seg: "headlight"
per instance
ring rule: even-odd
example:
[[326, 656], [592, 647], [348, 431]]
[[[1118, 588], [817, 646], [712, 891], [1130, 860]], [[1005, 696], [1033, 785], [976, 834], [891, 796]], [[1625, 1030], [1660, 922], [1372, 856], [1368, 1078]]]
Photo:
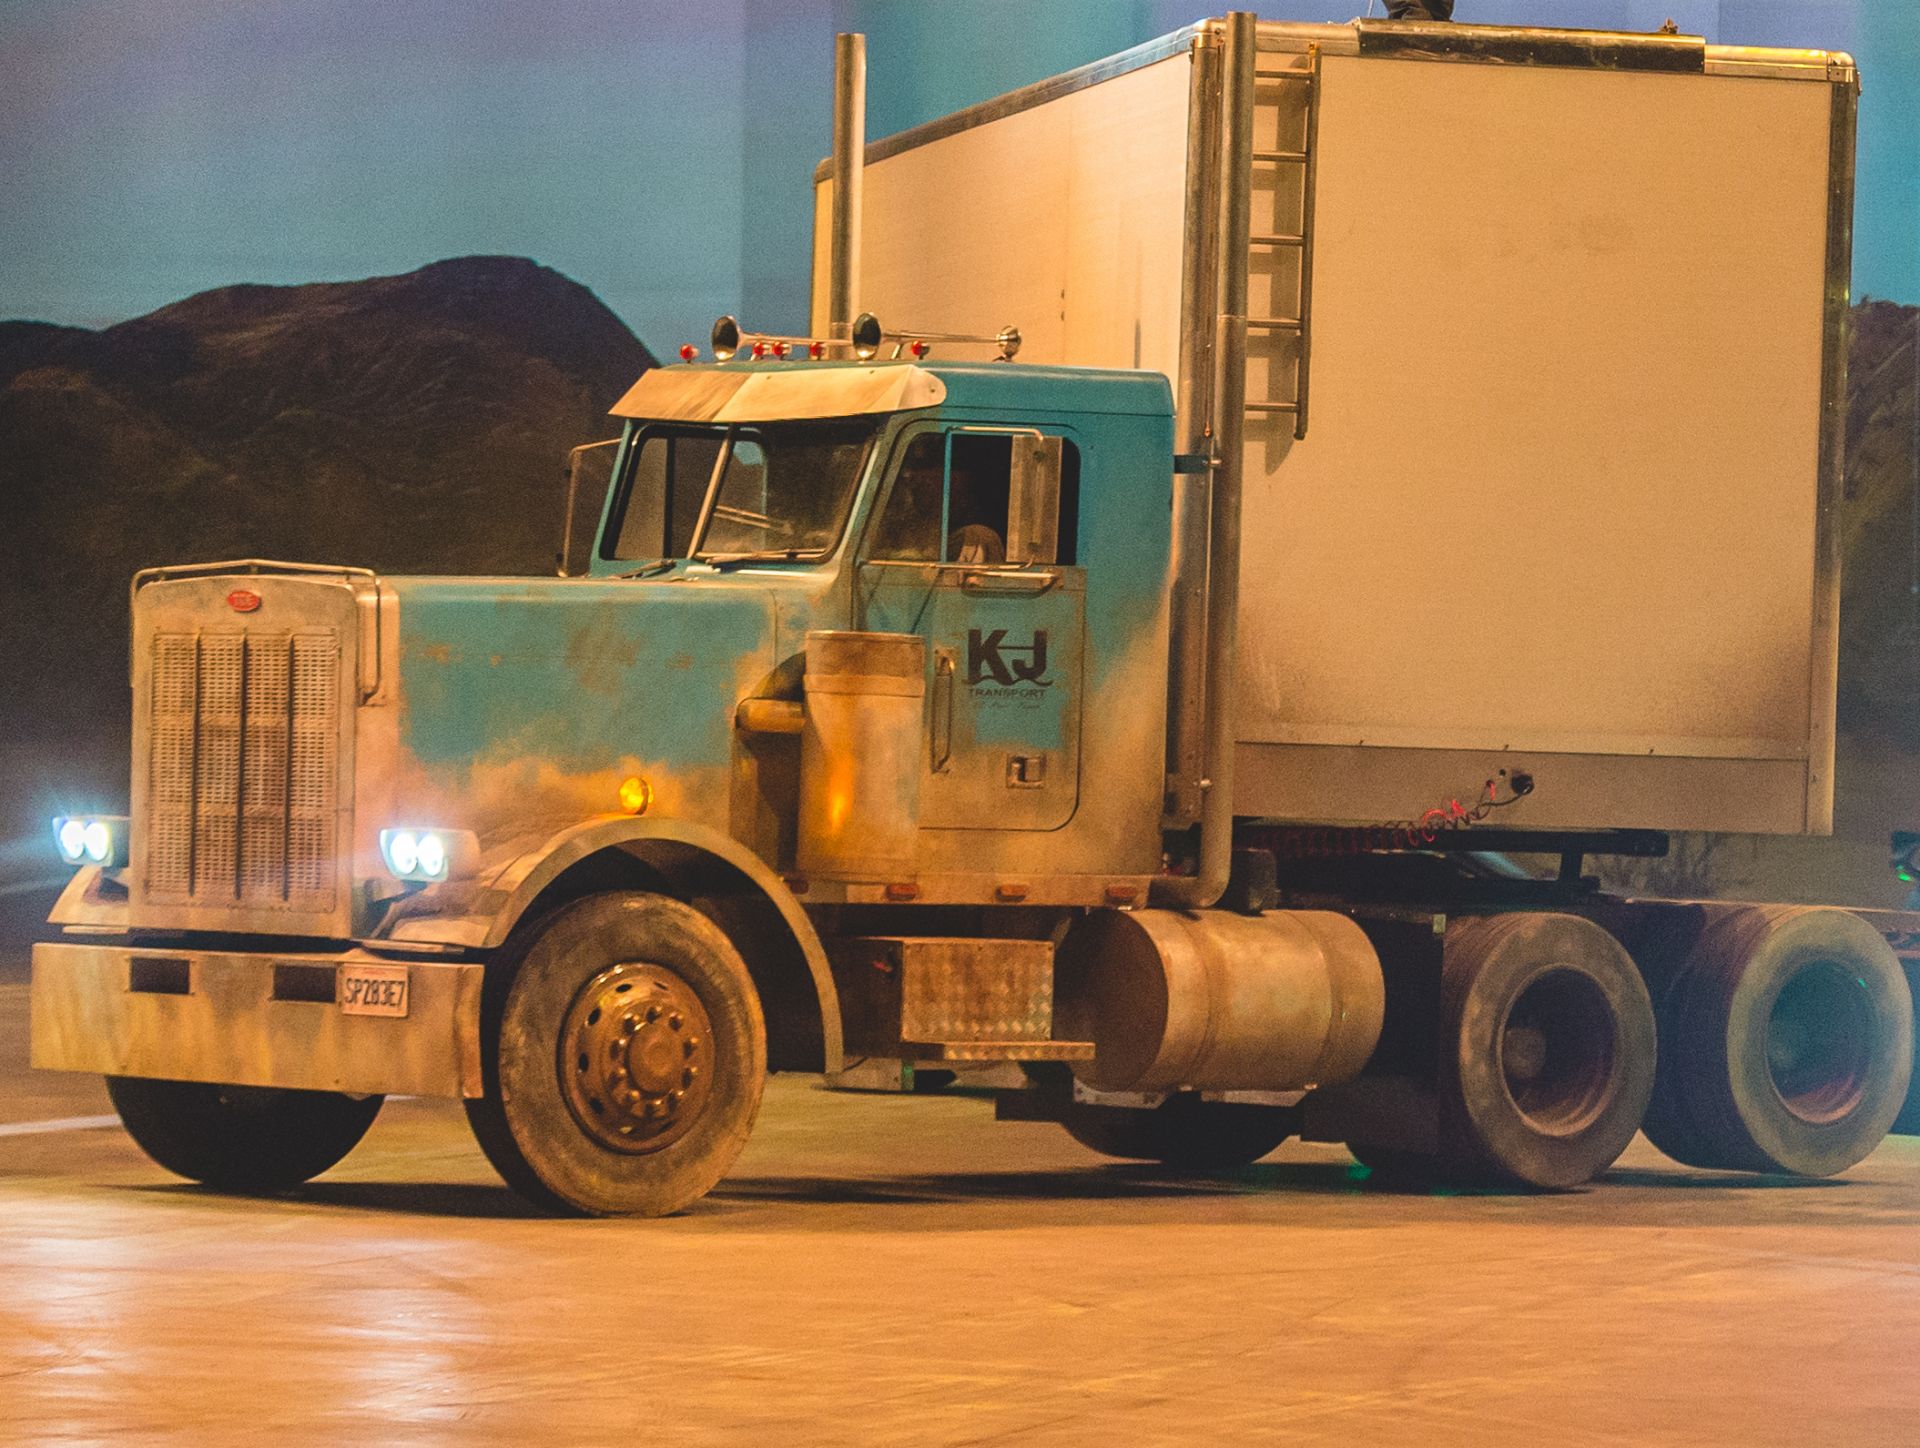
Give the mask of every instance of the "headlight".
[[128, 820], [124, 817], [98, 816], [58, 817], [53, 822], [57, 849], [64, 863], [73, 866], [92, 864], [111, 869], [125, 866], [128, 858], [126, 842]]
[[472, 867], [478, 856], [478, 839], [471, 832], [412, 828], [384, 829], [380, 835], [380, 846], [384, 862], [389, 872], [401, 880], [429, 883], [444, 881]]

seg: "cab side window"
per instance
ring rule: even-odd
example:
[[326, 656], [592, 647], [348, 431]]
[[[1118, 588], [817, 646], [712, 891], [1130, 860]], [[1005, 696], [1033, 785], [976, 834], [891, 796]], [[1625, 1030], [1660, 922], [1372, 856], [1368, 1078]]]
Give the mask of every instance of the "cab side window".
[[1002, 564], [1006, 559], [1012, 439], [1005, 435], [953, 434], [949, 458], [949, 501], [945, 561], [966, 564]]
[[876, 531], [869, 557], [888, 561], [939, 562], [944, 499], [945, 434], [924, 433], [912, 439], [900, 465]]
[[[909, 442], [875, 530], [868, 556], [874, 560], [998, 566], [1007, 560], [1013, 439], [1008, 433], [922, 433]], [[1066, 442], [1059, 526], [1060, 563], [1073, 563], [1077, 532], [1078, 456], [1072, 442]]]

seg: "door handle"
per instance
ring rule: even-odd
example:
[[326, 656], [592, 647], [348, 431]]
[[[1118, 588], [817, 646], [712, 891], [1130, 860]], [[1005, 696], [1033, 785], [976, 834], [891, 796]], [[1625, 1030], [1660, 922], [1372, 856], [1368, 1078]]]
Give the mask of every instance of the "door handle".
[[930, 766], [933, 772], [944, 772], [951, 759], [956, 660], [952, 650], [936, 647], [934, 663], [934, 683], [930, 740]]
[[962, 589], [971, 592], [1028, 595], [1040, 595], [1052, 589], [1060, 580], [1060, 573], [1050, 570], [972, 570], [962, 576]]

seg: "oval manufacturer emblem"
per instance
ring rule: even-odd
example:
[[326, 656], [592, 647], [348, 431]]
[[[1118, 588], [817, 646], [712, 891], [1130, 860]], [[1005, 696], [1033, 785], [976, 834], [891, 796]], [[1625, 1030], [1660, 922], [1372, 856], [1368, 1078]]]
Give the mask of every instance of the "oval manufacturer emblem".
[[234, 590], [227, 595], [227, 603], [233, 610], [243, 613], [249, 613], [260, 609], [262, 599], [255, 591], [243, 588]]

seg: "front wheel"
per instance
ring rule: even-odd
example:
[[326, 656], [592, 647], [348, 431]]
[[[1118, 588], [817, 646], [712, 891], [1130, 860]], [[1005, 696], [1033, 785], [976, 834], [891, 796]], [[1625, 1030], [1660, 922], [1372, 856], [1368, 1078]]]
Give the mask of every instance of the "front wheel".
[[566, 905], [534, 926], [490, 971], [483, 1021], [483, 1097], [466, 1105], [480, 1147], [511, 1187], [548, 1209], [588, 1215], [665, 1215], [684, 1208], [712, 1188], [739, 1155], [757, 1115], [766, 1069], [766, 1037], [761, 1008], [745, 964], [724, 933], [701, 912], [664, 896], [639, 892], [594, 895]]
[[158, 1164], [177, 1175], [228, 1191], [273, 1192], [295, 1187], [334, 1166], [363, 1138], [381, 1108], [383, 1096], [355, 1097], [326, 1092], [110, 1076], [105, 1081], [113, 1105], [133, 1140]]

